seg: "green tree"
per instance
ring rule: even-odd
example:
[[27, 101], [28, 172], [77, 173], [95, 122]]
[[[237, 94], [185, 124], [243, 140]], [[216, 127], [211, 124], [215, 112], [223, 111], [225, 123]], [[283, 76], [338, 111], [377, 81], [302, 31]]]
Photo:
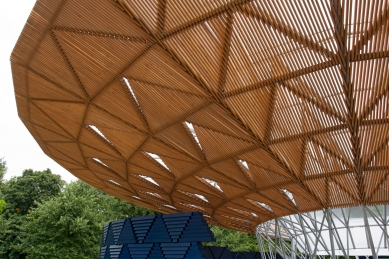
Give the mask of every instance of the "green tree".
[[7, 171], [6, 160], [5, 162], [4, 158], [0, 158], [0, 182], [3, 182], [4, 176]]
[[42, 202], [59, 194], [62, 190], [64, 183], [58, 175], [54, 175], [49, 169], [42, 171], [34, 171], [30, 169], [24, 171], [22, 176], [13, 178], [2, 184], [2, 190], [3, 198], [7, 203], [4, 207], [0, 217], [0, 258], [20, 259], [25, 258], [24, 254], [19, 252], [16, 248], [20, 244], [21, 228], [30, 209], [36, 207], [38, 202]]
[[5, 162], [4, 158], [0, 158], [0, 213], [3, 209], [3, 208], [6, 204], [6, 203], [3, 198], [3, 195], [1, 190], [2, 184], [4, 177], [4, 176], [7, 171], [6, 160]]
[[34, 171], [31, 169], [24, 170], [22, 176], [18, 177], [14, 177], [4, 184], [3, 189], [3, 196], [7, 204], [4, 209], [4, 214], [8, 217], [13, 214], [26, 215], [29, 209], [35, 207], [37, 202], [41, 202], [57, 195], [62, 189], [65, 182], [61, 179], [59, 175], [52, 174], [51, 170], [47, 169], [43, 171]]
[[203, 245], [210, 246], [228, 247], [229, 250], [233, 252], [250, 252], [248, 251], [257, 252], [260, 250], [259, 249], [256, 237], [254, 235], [243, 232], [228, 229], [216, 226], [212, 226], [211, 229], [215, 237], [216, 242], [211, 242], [203, 243]]
[[37, 208], [34, 208], [26, 218], [26, 222], [22, 227], [22, 241], [18, 248], [21, 253], [28, 254], [26, 258], [59, 259], [87, 259], [98, 258], [102, 228], [106, 222], [121, 218], [155, 214], [152, 211], [138, 207], [105, 194], [93, 187], [80, 181], [70, 183], [60, 195], [48, 201], [39, 204]]
[[3, 209], [3, 208], [6, 204], [6, 202], [5, 201], [0, 199], [0, 213]]

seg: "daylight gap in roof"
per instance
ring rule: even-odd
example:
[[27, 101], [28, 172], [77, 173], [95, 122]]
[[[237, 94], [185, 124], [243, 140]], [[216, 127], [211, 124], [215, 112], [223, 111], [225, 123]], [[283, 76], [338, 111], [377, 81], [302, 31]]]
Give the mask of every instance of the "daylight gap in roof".
[[155, 154], [148, 152], [144, 152], [160, 164], [166, 169], [171, 172], [171, 171], [159, 156]]

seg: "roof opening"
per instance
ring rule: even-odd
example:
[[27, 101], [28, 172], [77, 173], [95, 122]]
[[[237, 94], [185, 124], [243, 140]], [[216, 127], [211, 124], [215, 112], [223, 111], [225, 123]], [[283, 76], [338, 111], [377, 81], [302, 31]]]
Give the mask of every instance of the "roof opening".
[[202, 150], [203, 150], [198, 138], [193, 126], [193, 124], [185, 121], [185, 123], [189, 129], [196, 142], [200, 148]]
[[138, 106], [139, 108], [139, 103], [131, 86], [127, 78], [123, 77], [123, 80], [130, 92], [134, 100]]
[[144, 179], [158, 186], [160, 185], [153, 179], [151, 177], [142, 175], [137, 175]]
[[243, 160], [238, 160], [238, 161], [245, 169], [249, 170], [249, 168], [247, 162]]
[[230, 209], [237, 212], [242, 214], [244, 215], [248, 215], [258, 218], [257, 214], [256, 214], [252, 212], [248, 212], [243, 210], [231, 207], [227, 207]]
[[171, 172], [171, 171], [159, 156], [155, 154], [148, 152], [144, 152], [151, 157], [160, 164], [166, 169]]
[[135, 102], [139, 110], [142, 114], [144, 117], [144, 114], [139, 102], [138, 101], [134, 92], [130, 84], [128, 79], [124, 77], [123, 78], [123, 82], [125, 83], [131, 94], [133, 99]]
[[163, 206], [176, 210], [178, 210], [173, 206], [168, 204], [164, 204]]
[[194, 194], [194, 195], [204, 201], [208, 202], [208, 200], [202, 195], [198, 194]]
[[232, 216], [222, 215], [221, 216], [231, 219], [242, 222], [251, 223], [251, 221], [249, 220], [244, 219]]
[[204, 211], [205, 211], [202, 207], [192, 204], [184, 204], [187, 206], [197, 209]]
[[141, 200], [141, 198], [137, 196], [131, 196], [131, 197], [136, 199]]
[[108, 139], [96, 126], [92, 125], [88, 125], [89, 129], [90, 128], [100, 136], [104, 139], [111, 144], [112, 144]]
[[206, 178], [202, 177], [201, 179], [202, 179], [218, 190], [218, 191], [223, 192], [219, 185], [213, 180]]
[[108, 180], [107, 181], [116, 185], [121, 186], [120, 184], [113, 180], [110, 179]]
[[271, 212], [274, 213], [274, 212], [269, 205], [265, 204], [266, 203], [257, 202], [258, 204], [259, 205]]
[[292, 203], [297, 207], [297, 205], [294, 198], [292, 193], [285, 189], [282, 189], [283, 192], [285, 196], [287, 196]]
[[259, 206], [265, 209], [274, 214], [274, 212], [270, 206], [266, 204], [255, 200], [250, 199], [246, 199], [252, 203], [254, 203], [254, 204]]
[[149, 192], [145, 192], [145, 193], [158, 198], [162, 199], [161, 195], [160, 195], [157, 193]]
[[109, 166], [102, 162], [100, 159], [96, 158], [92, 158], [92, 160], [108, 168], [109, 168]]
[[185, 191], [180, 190], [176, 190], [182, 193], [191, 197], [195, 197], [209, 204], [209, 202], [203, 195], [199, 194], [197, 194]]

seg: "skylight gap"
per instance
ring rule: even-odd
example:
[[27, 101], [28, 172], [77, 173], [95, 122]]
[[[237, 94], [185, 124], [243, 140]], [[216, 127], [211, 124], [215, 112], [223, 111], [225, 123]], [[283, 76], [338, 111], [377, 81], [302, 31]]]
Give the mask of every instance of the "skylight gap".
[[103, 138], [108, 142], [112, 144], [108, 139], [96, 126], [92, 125], [88, 125], [90, 128]]
[[191, 133], [197, 143], [201, 150], [203, 150], [198, 138], [193, 126], [193, 124], [188, 122], [185, 122]]
[[96, 158], [93, 158], [91, 159], [98, 163], [108, 168], [109, 168], [109, 166], [102, 162], [100, 159]]
[[144, 152], [147, 154], [160, 164], [169, 171], [171, 172], [171, 171], [159, 156], [155, 154], [148, 152]]
[[292, 193], [285, 189], [282, 189], [283, 193], [287, 196], [294, 205], [297, 206], [297, 205], [294, 198]]
[[211, 185], [215, 188], [219, 190], [221, 192], [223, 192], [219, 185], [217, 184], [218, 183], [210, 179], [202, 177], [202, 179]]
[[158, 186], [160, 185], [153, 179], [151, 177], [142, 175], [137, 175], [144, 179]]
[[130, 92], [133, 98], [138, 106], [139, 107], [140, 107], [139, 103], [131, 86], [127, 78], [123, 77], [123, 80]]
[[113, 180], [107, 180], [107, 181], [117, 185], [122, 186], [120, 184]]
[[238, 160], [238, 161], [245, 169], [249, 170], [249, 168], [247, 162], [243, 160]]
[[204, 201], [208, 202], [208, 200], [202, 195], [198, 194], [194, 194], [195, 196]]

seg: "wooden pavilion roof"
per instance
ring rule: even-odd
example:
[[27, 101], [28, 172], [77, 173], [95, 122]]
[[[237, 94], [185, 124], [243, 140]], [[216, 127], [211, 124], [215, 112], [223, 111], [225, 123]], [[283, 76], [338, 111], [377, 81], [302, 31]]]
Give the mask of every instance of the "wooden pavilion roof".
[[127, 201], [165, 213], [196, 210], [203, 212], [211, 223], [250, 232], [260, 223], [280, 216], [324, 208], [364, 204], [388, 203], [389, 143], [389, 47], [389, 5], [387, 0], [324, 0], [320, 1], [214, 0], [193, 1], [189, 0], [101, 0], [38, 0], [14, 49], [11, 60], [16, 98], [19, 116], [45, 153], [77, 177], [106, 192]]

